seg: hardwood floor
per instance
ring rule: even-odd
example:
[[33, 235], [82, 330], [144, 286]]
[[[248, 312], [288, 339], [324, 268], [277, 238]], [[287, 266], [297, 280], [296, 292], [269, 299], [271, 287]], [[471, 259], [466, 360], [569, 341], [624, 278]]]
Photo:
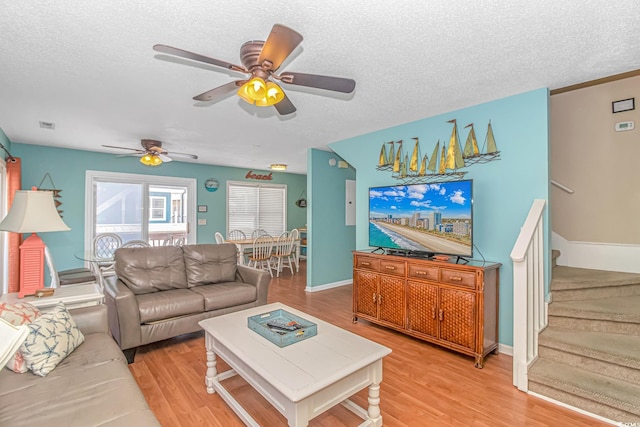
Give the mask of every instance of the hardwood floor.
[[[359, 320], [355, 325], [351, 320], [351, 285], [314, 293], [305, 293], [306, 278], [303, 263], [299, 274], [293, 276], [287, 271], [270, 283], [269, 302], [279, 301], [362, 336], [392, 348], [393, 352], [384, 359], [384, 375], [381, 387], [381, 407], [384, 425], [389, 427], [422, 426], [606, 426], [606, 424], [518, 391], [511, 383], [511, 357], [504, 355], [488, 355], [482, 370], [474, 368], [474, 359]], [[164, 427], [231, 427], [244, 425], [217, 394], [207, 395], [204, 383], [206, 364], [203, 332], [181, 336], [139, 348], [134, 362], [129, 366], [153, 411]], [[261, 426], [275, 427], [287, 425], [286, 419], [238, 376], [225, 381], [225, 385]], [[339, 404], [310, 422], [311, 427], [338, 427], [359, 425], [361, 420]], [[351, 399], [366, 408], [367, 392], [365, 388]], [[218, 371], [227, 370], [228, 366], [219, 359]]]

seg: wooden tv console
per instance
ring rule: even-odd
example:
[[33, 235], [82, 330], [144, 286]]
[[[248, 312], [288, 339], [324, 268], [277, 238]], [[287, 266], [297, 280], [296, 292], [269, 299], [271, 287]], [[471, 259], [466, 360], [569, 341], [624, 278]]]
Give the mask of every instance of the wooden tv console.
[[498, 345], [499, 271], [501, 264], [471, 260], [464, 264], [366, 252], [354, 252], [353, 277], [353, 323], [360, 318], [387, 327], [426, 341], [475, 357], [475, 367], [482, 368], [485, 356], [490, 352], [497, 353]]

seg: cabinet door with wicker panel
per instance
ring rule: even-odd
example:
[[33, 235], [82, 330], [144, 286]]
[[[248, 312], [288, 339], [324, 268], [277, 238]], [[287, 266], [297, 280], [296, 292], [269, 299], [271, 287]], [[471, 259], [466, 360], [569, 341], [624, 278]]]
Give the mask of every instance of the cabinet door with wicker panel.
[[433, 338], [438, 338], [438, 286], [426, 283], [409, 280], [407, 284], [408, 311], [407, 314], [407, 329], [427, 336]]
[[378, 299], [379, 311], [379, 320], [404, 328], [405, 326], [405, 298], [404, 279], [399, 277], [381, 275], [380, 278]]
[[476, 339], [476, 327], [477, 323], [475, 310], [476, 306], [475, 292], [445, 288], [440, 288], [440, 302], [438, 314], [440, 325], [440, 339], [456, 346], [460, 346], [471, 351], [475, 351]]
[[372, 318], [377, 318], [378, 300], [378, 279], [379, 275], [377, 273], [365, 271], [355, 271], [353, 288], [354, 298], [353, 303], [354, 321], [358, 320], [357, 319], [356, 313], [361, 315], [368, 316]]

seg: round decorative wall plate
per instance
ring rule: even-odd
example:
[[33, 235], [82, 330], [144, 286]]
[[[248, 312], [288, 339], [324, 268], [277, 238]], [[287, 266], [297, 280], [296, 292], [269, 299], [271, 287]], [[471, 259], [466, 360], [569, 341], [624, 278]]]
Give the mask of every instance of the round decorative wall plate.
[[206, 190], [210, 192], [214, 192], [218, 190], [219, 186], [219, 184], [218, 180], [214, 178], [210, 178], [205, 181], [204, 186]]

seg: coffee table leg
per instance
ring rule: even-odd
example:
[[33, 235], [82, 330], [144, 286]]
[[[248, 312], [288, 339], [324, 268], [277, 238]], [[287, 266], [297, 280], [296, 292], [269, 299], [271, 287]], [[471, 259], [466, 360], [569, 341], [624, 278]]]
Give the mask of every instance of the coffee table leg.
[[369, 425], [376, 427], [382, 426], [382, 418], [380, 409], [379, 405], [380, 403], [380, 383], [374, 383], [369, 386], [368, 391], [369, 389], [368, 402], [369, 404], [367, 414], [368, 412], [368, 420], [372, 423]]
[[[213, 386], [217, 374], [216, 363], [217, 365], [216, 355], [213, 350], [210, 349], [208, 345], [207, 346], [206, 354], [207, 358], [207, 369], [205, 377], [205, 383], [207, 387], [207, 393], [214, 394], [215, 390]], [[206, 338], [209, 338], [208, 334]], [[209, 339], [205, 340], [209, 342]]]

